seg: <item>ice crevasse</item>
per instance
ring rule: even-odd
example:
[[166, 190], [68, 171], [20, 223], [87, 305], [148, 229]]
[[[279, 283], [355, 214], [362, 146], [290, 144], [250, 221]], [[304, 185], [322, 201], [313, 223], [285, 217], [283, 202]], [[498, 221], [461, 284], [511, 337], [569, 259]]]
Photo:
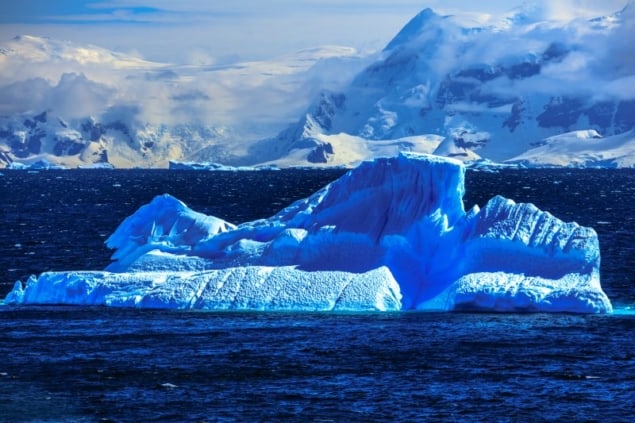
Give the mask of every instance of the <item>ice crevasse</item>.
[[307, 198], [295, 202], [272, 217], [236, 225], [193, 211], [180, 201], [168, 195], [159, 196], [126, 219], [108, 239], [107, 246], [115, 250], [112, 262], [105, 271], [49, 272], [29, 279], [25, 284], [18, 282], [4, 300], [8, 304], [72, 304], [138, 307], [225, 310], [340, 310], [345, 311], [400, 310], [611, 313], [612, 305], [600, 286], [600, 251], [595, 230], [562, 221], [530, 204], [518, 204], [500, 196], [493, 197], [481, 210], [476, 206], [466, 212], [463, 203], [465, 169], [459, 161], [435, 156], [403, 153], [397, 156], [365, 162]]

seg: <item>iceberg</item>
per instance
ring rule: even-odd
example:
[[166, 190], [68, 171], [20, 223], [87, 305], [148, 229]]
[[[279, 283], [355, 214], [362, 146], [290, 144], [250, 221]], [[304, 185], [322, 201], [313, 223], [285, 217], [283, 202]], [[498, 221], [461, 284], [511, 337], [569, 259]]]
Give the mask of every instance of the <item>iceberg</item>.
[[29, 163], [25, 163], [14, 161], [8, 164], [7, 168], [13, 170], [63, 170], [68, 168], [62, 165], [55, 164], [45, 159], [40, 159]]
[[211, 162], [183, 162], [172, 160], [168, 161], [168, 169], [173, 170], [187, 170], [210, 171], [228, 171], [232, 172], [243, 171], [251, 171], [274, 170], [280, 170], [279, 166], [273, 165], [249, 166], [232, 166]]
[[114, 250], [113, 261], [104, 271], [49, 272], [30, 279], [24, 284], [18, 281], [5, 299], [5, 304], [77, 304], [110, 306], [221, 310], [387, 311], [396, 310], [536, 312], [610, 313], [613, 309], [600, 284], [600, 249], [595, 230], [562, 221], [530, 204], [520, 204], [496, 195], [481, 210], [477, 205], [465, 212], [463, 202], [465, 167], [460, 161], [431, 155], [405, 153], [365, 162], [307, 198], [295, 202], [272, 217], [236, 225], [195, 212], [170, 195], [159, 196], [123, 221], [105, 243]]

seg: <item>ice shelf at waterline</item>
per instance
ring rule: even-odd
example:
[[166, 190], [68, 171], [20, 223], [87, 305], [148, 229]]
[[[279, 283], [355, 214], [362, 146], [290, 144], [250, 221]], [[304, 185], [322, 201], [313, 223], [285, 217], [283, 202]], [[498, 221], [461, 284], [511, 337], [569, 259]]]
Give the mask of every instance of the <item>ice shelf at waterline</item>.
[[600, 252], [595, 230], [562, 221], [530, 204], [518, 204], [496, 195], [481, 211], [477, 206], [466, 212], [463, 203], [465, 169], [459, 161], [434, 156], [403, 153], [396, 157], [367, 161], [306, 199], [295, 202], [272, 217], [235, 226], [220, 219], [195, 212], [170, 195], [159, 196], [126, 219], [107, 240], [114, 260], [105, 271], [50, 272], [16, 285], [6, 298], [5, 304], [72, 304], [159, 308], [269, 310], [453, 310], [602, 313], [612, 311], [611, 303], [601, 288], [599, 276]]

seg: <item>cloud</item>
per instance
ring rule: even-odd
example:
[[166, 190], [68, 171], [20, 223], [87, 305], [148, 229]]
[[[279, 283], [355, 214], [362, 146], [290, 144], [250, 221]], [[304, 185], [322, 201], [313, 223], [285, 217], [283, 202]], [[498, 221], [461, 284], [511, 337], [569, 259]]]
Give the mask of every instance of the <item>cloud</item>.
[[[464, 41], [470, 45], [466, 55], [457, 54], [455, 60], [445, 54], [445, 60], [450, 60], [454, 69], [461, 70], [465, 63], [481, 63], [485, 65], [508, 67], [525, 62], [539, 65], [539, 73], [522, 78], [497, 77], [482, 85], [482, 93], [512, 97], [541, 95], [548, 98], [555, 93], [566, 96], [623, 100], [635, 98], [634, 89], [629, 86], [635, 74], [635, 58], [632, 54], [632, 41], [635, 37], [635, 7], [629, 7], [619, 16], [596, 20], [579, 19], [569, 20], [566, 25], [543, 22], [518, 29], [512, 28], [503, 33], [478, 33]], [[540, 13], [534, 18], [563, 18], [571, 14], [571, 8], [583, 7], [588, 2], [566, 1], [555, 5], [551, 2], [540, 2]], [[557, 46], [564, 55], [547, 59], [543, 56], [548, 49]], [[454, 46], [456, 52], [461, 51], [460, 43]], [[513, 50], [508, 49], [513, 44]]]
[[7, 114], [32, 112], [37, 113], [46, 110], [51, 110], [60, 115], [70, 119], [95, 115], [100, 115], [104, 109], [108, 108], [115, 93], [113, 89], [104, 85], [89, 80], [82, 74], [66, 73], [61, 75], [59, 82], [53, 86], [43, 78], [30, 78], [8, 84], [0, 88], [0, 111]]
[[[608, 71], [613, 75], [620, 77], [635, 74], [635, 56], [633, 53], [633, 40], [635, 40], [635, 2], [631, 1], [620, 15], [621, 25], [613, 30], [604, 46], [596, 46], [599, 48], [596, 52], [600, 58], [598, 62], [598, 68], [604, 71]], [[613, 69], [609, 69], [603, 68], [602, 64], [606, 64]]]
[[[156, 71], [148, 71], [144, 73], [144, 79], [148, 81], [169, 80], [174, 80], [178, 79], [178, 75], [175, 71], [168, 69], [161, 69]], [[136, 76], [130, 76], [129, 79], [134, 79]]]
[[47, 102], [47, 108], [52, 110], [67, 118], [78, 118], [97, 115], [101, 114], [103, 110], [108, 108], [115, 94], [115, 90], [105, 85], [88, 80], [84, 74], [65, 73], [61, 77], [57, 85], [51, 88], [48, 95]]
[[171, 95], [171, 99], [180, 102], [206, 101], [211, 100], [210, 96], [199, 90], [191, 90], [193, 91], [188, 91], [175, 94]]
[[31, 111], [39, 111], [46, 102], [45, 100], [51, 88], [48, 82], [42, 78], [28, 78], [23, 80], [12, 82], [6, 85], [0, 87], [0, 113], [8, 115], [18, 113], [25, 113]]
[[[74, 44], [59, 44], [53, 40], [42, 40], [44, 50], [52, 52], [54, 59], [37, 63], [19, 55], [8, 55], [3, 67], [11, 69], [11, 78], [3, 78], [7, 83], [0, 88], [0, 111], [8, 113], [38, 112], [49, 109], [66, 119], [81, 118], [91, 115], [99, 120], [112, 118], [113, 110], [130, 113], [126, 121], [141, 127], [147, 124], [158, 125], [195, 124], [239, 128], [245, 137], [271, 136], [296, 119], [322, 89], [339, 90], [367, 63], [351, 49], [332, 48], [308, 50], [266, 62], [253, 62], [230, 66], [157, 66], [151, 63], [129, 61], [126, 57], [118, 56], [118, 62], [109, 59], [102, 63], [73, 60]], [[132, 68], [122, 65], [130, 62]]]
[[573, 19], [588, 19], [613, 13], [622, 9], [628, 0], [606, 0], [599, 2], [596, 0], [560, 0], [556, 1], [550, 0], [528, 0], [514, 10], [535, 21], [546, 20], [569, 21]]
[[621, 78], [610, 81], [609, 80], [603, 88], [603, 90], [599, 93], [604, 92], [610, 98], [615, 98], [623, 100], [630, 100], [635, 99], [635, 75], [631, 75], [626, 77]]

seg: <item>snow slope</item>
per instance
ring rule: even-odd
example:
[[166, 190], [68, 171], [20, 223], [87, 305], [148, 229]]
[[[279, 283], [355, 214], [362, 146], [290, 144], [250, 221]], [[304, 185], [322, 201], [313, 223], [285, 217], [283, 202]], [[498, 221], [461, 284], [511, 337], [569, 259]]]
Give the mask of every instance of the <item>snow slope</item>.
[[578, 312], [583, 313], [611, 312], [611, 304], [599, 285], [600, 252], [596, 233], [591, 229], [563, 222], [530, 204], [521, 204], [496, 196], [480, 211], [477, 206], [465, 213], [463, 203], [465, 169], [459, 161], [404, 152], [398, 156], [366, 162], [309, 197], [294, 203], [270, 218], [234, 226], [217, 218], [200, 215], [169, 195], [159, 196], [125, 220], [107, 240], [107, 246], [116, 250], [107, 271], [45, 273], [23, 285], [19, 281], [4, 302], [11, 304], [93, 304], [136, 307], [283, 310], [397, 310], [402, 309]]
[[507, 161], [507, 163], [518, 164], [529, 167], [547, 167], [551, 166], [566, 167], [635, 168], [635, 134], [633, 130], [620, 134], [602, 138], [598, 132], [590, 129], [589, 131], [575, 131], [547, 138], [536, 147], [527, 151], [522, 154]]

